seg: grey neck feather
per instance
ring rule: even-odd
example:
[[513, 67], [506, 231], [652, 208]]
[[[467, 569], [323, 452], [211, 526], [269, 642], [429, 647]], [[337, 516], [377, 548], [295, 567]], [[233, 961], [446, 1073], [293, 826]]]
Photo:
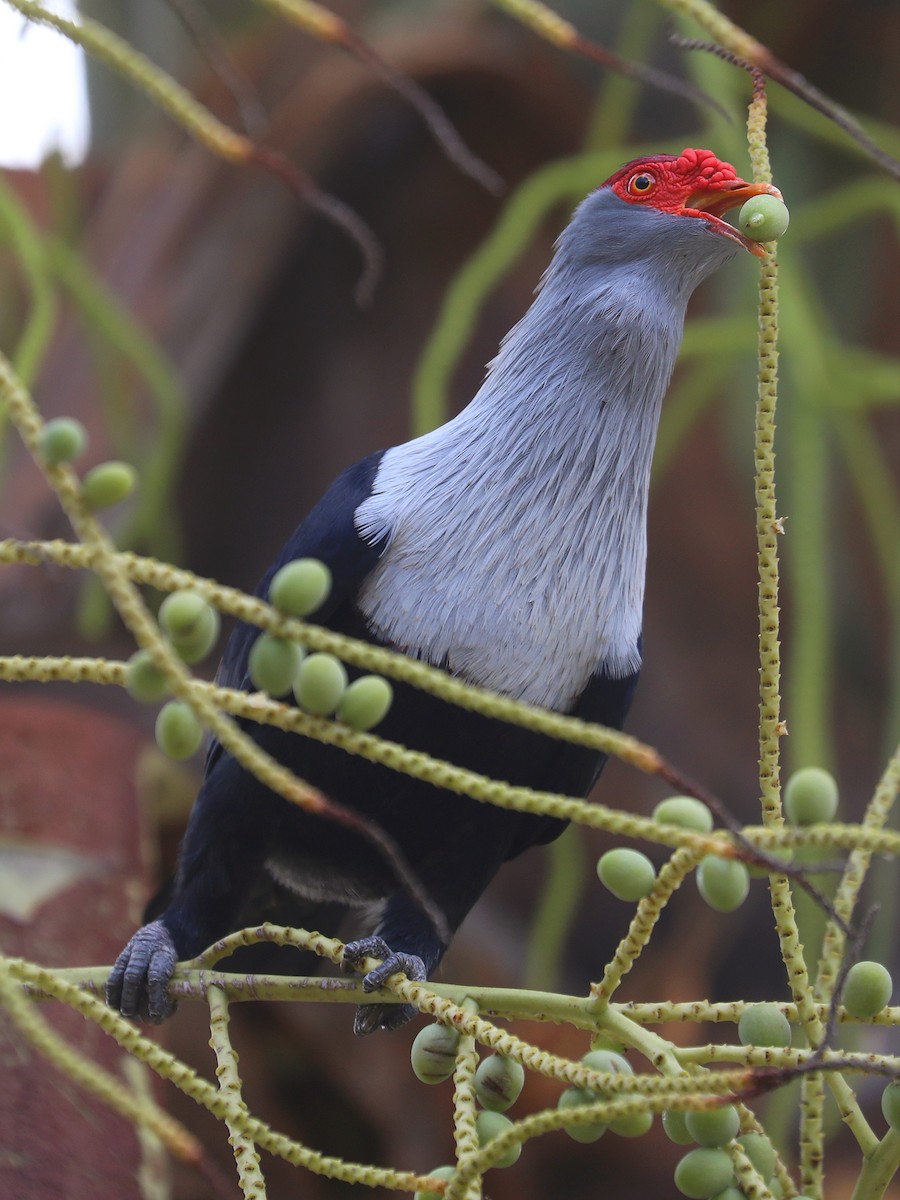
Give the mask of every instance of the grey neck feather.
[[601, 190], [584, 201], [562, 237], [534, 304], [505, 340], [473, 402], [447, 425], [384, 454], [370, 498], [357, 509], [357, 529], [365, 539], [389, 538], [387, 550], [363, 587], [358, 604], [375, 632], [394, 645], [504, 694], [563, 711], [571, 707], [593, 674], [602, 669], [616, 678], [638, 670], [646, 555], [646, 516], [650, 469], [660, 409], [677, 355], [687, 301], [698, 281], [735, 253], [735, 245], [697, 219], [635, 208]]

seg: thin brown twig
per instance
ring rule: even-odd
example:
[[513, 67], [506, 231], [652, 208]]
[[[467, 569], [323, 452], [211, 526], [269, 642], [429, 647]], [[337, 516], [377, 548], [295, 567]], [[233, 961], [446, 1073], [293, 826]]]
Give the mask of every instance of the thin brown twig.
[[256, 91], [249, 80], [239, 69], [202, 4], [195, 0], [164, 0], [181, 23], [199, 52], [206, 61], [212, 72], [221, 82], [231, 97], [245, 133], [257, 140], [265, 136], [269, 125], [268, 117]]
[[837, 975], [828, 1006], [827, 1016], [823, 1032], [813, 1058], [820, 1058], [831, 1046], [838, 1023], [838, 1012], [844, 983], [851, 968], [858, 960], [880, 907], [876, 904], [870, 907], [856, 929], [848, 940], [841, 967]]
[[500, 175], [471, 150], [439, 104], [416, 80], [399, 72], [349, 27], [345, 27], [339, 44], [376, 74], [394, 91], [411, 104], [446, 155], [462, 172], [478, 182], [493, 195], [501, 195], [507, 187]]
[[712, 109], [729, 122], [733, 120], [731, 115], [715, 98], [689, 82], [652, 67], [623, 58], [597, 43], [579, 35], [570, 48], [583, 56], [635, 81]]
[[775, 82], [780, 84], [835, 124], [851, 137], [865, 152], [894, 177], [900, 179], [900, 162], [877, 144], [848, 112], [807, 80], [798, 72], [789, 67], [760, 43], [754, 43], [758, 48], [758, 57], [753, 60], [743, 59], [720, 45], [686, 38], [674, 33], [669, 36], [672, 44], [682, 49], [707, 51], [752, 73], [759, 71]]
[[324, 191], [286, 155], [270, 146], [248, 140], [247, 161], [255, 163], [278, 177], [308, 206], [348, 234], [359, 249], [363, 262], [363, 269], [354, 289], [354, 297], [359, 307], [369, 307], [383, 267], [383, 252], [377, 239], [369, 226], [357, 212], [334, 195]]

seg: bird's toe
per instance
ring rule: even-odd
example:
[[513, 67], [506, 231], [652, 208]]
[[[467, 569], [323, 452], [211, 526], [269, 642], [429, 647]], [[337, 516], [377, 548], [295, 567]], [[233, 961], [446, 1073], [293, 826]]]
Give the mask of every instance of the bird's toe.
[[106, 992], [108, 1004], [128, 1018], [140, 1018], [155, 1024], [160, 1023], [174, 1012], [176, 1005], [168, 996], [168, 988], [177, 960], [177, 953], [169, 931], [158, 921], [145, 926], [136, 933], [117, 959], [107, 981]]

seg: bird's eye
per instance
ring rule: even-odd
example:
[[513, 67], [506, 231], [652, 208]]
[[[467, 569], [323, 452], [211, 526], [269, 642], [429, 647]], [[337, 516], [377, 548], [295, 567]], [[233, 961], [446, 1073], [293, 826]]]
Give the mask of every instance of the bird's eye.
[[648, 173], [641, 173], [634, 176], [629, 180], [628, 187], [630, 194], [637, 196], [643, 196], [649, 193], [654, 186], [656, 181], [652, 175]]

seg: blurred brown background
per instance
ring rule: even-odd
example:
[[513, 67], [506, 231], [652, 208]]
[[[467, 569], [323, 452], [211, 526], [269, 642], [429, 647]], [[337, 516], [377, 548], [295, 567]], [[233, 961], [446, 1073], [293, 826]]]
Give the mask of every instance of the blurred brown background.
[[[175, 486], [160, 529], [138, 537], [138, 548], [171, 554], [198, 572], [250, 589], [285, 537], [337, 472], [365, 453], [409, 436], [411, 378], [454, 274], [490, 231], [504, 205], [450, 165], [410, 106], [339, 49], [324, 47], [244, 3], [207, 5], [233, 61], [267, 118], [264, 135], [370, 223], [385, 253], [385, 273], [369, 310], [353, 304], [359, 257], [348, 240], [262, 171], [227, 166], [190, 141], [99, 66], [91, 74], [95, 142], [89, 162], [69, 177], [54, 169], [12, 180], [37, 220], [79, 248], [123, 305], [170, 355], [187, 397], [183, 441], [173, 457]], [[750, 347], [661, 473], [652, 499], [644, 672], [628, 728], [714, 790], [745, 821], [756, 812], [756, 608], [751, 455], [754, 363]], [[63, 965], [106, 960], [136, 925], [139, 904], [128, 879], [166, 873], [194, 782], [153, 758], [152, 713], [110, 688], [2, 689], [3, 709], [33, 753], [4, 759], [5, 831], [20, 833], [35, 760], [59, 755], [61, 722], [79, 721], [78, 743], [99, 750], [45, 789], [41, 820], [27, 835], [59, 842], [61, 810], [79, 811], [106, 872], [47, 904], [30, 925], [0, 918], [3, 948]], [[426, 87], [470, 145], [513, 188], [532, 171], [597, 139], [596, 102], [606, 76], [598, 67], [557, 51], [484, 4], [432, 2], [333, 4], [396, 68]], [[450, 1085], [427, 1089], [408, 1070], [409, 1030], [355, 1044], [343, 1007], [242, 1005], [233, 1016], [250, 1110], [317, 1149], [349, 1158], [426, 1170], [452, 1156]], [[882, 766], [890, 675], [890, 607], [854, 492], [835, 466], [828, 449], [832, 654], [824, 734], [849, 818], [858, 816]], [[896, 50], [900, 10], [886, 2], [723, 3], [727, 13], [842, 104], [879, 122], [896, 121]], [[663, 917], [657, 943], [622, 987], [621, 998], [786, 997], [763, 882], [738, 915], [718, 918], [699, 903], [692, 884]], [[640, 1145], [608, 1136], [594, 1146], [576, 1146], [559, 1133], [531, 1143], [516, 1168], [491, 1174], [486, 1191], [497, 1200], [670, 1196], [677, 1150], [656, 1128]], [[159, 441], [159, 420], [145, 388], [65, 306], [35, 390], [44, 415], [77, 414], [91, 428], [91, 460], [109, 457], [125, 424], [139, 447]], [[895, 239], [887, 217], [868, 214], [839, 237], [824, 236], [803, 252], [828, 321], [855, 343], [884, 355], [895, 351], [899, 312]], [[87, 638], [82, 580], [60, 570], [4, 568], [0, 575], [0, 653], [130, 653], [127, 638], [113, 623]], [[442, 978], [513, 986], [523, 981], [530, 925], [547, 857], [535, 851], [506, 869], [469, 919], [442, 967]], [[879, 174], [840, 133], [787, 119], [799, 106], [774, 90], [771, 147], [776, 179], [793, 209], [842, 183]], [[95, 0], [83, 5], [161, 61], [227, 121], [239, 121], [232, 98], [166, 5]], [[601, 894], [592, 870], [605, 839], [588, 833], [570, 838], [570, 871], [584, 870], [583, 893], [551, 987], [576, 992], [596, 978], [626, 925], [629, 909]], [[558, 206], [489, 297], [452, 381], [454, 407], [471, 397], [500, 338], [525, 309], [567, 213]], [[642, 60], [683, 74], [684, 58], [666, 43], [667, 21], [652, 5], [639, 23], [630, 4], [571, 3], [556, 7], [606, 46], [636, 40]], [[69, 536], [32, 463], [12, 445], [3, 482], [0, 536]], [[627, 144], [683, 137], [685, 145], [707, 143], [706, 115], [688, 102], [635, 86]], [[753, 271], [743, 260], [696, 297], [693, 313], [710, 316], [724, 304], [754, 324]], [[660, 785], [612, 763], [597, 790], [603, 802], [645, 813], [665, 794]], [[161, 1036], [172, 1050], [209, 1073], [208, 1032], [200, 1006], [184, 1006]], [[340, 1198], [351, 1188], [264, 1160], [270, 1197]], [[47, 1146], [41, 1184], [75, 1198], [98, 1181]], [[213, 1119], [167, 1090], [175, 1114], [199, 1132], [228, 1173], [230, 1152]], [[577, 1057], [587, 1046], [569, 1029], [523, 1027], [522, 1034]], [[855, 1156], [849, 1145], [828, 1178], [828, 1200], [849, 1196]], [[57, 934], [58, 913], [79, 903], [87, 933], [77, 948]], [[532, 1077], [515, 1114], [555, 1103], [558, 1088]], [[881, 411], [870, 419], [889, 462], [896, 468], [896, 421]], [[62, 1193], [31, 1188], [19, 1162], [0, 1166], [22, 1198]], [[173, 1196], [199, 1200], [208, 1185], [176, 1168]], [[107, 1117], [97, 1113], [83, 1139], [103, 1159]], [[13, 304], [0, 323], [5, 345], [22, 308]], [[102, 1195], [130, 1195], [99, 1168]], [[792, 632], [792, 576], [785, 592], [786, 639]], [[3, 260], [3, 279], [21, 299], [15, 271]], [[128, 417], [118, 417], [97, 399], [112, 394]], [[114, 801], [107, 782], [114, 765], [120, 782]], [[722, 97], [740, 121], [740, 99]]]

